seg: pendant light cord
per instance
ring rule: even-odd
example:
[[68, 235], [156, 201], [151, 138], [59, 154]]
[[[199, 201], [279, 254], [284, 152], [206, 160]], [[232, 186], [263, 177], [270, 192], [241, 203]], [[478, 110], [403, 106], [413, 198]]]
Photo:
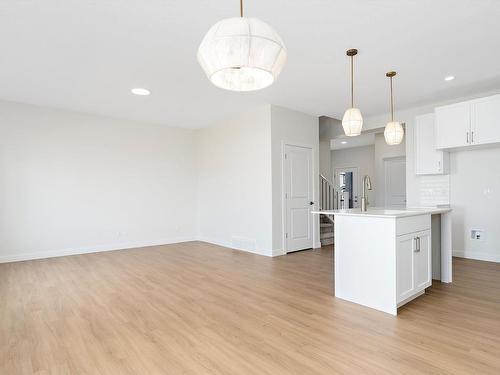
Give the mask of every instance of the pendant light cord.
[[243, 0], [240, 0], [240, 17], [243, 17]]
[[393, 77], [390, 77], [390, 82], [391, 100], [391, 122], [395, 121], [394, 120], [394, 114], [393, 91]]
[[351, 108], [354, 108], [354, 66], [353, 59], [354, 61], [354, 56], [351, 56]]

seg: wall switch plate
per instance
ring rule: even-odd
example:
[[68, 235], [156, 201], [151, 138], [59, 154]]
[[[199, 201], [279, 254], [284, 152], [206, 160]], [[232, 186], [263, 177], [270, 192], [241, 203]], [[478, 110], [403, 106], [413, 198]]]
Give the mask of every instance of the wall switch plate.
[[470, 233], [470, 239], [473, 240], [482, 240], [484, 236], [483, 234], [483, 230], [477, 229], [472, 229]]

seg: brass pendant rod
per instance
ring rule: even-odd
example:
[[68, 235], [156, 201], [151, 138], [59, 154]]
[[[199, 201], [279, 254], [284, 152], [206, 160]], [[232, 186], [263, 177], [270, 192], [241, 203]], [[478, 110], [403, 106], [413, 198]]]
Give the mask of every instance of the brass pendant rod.
[[393, 88], [393, 77], [396, 76], [397, 73], [395, 71], [391, 71], [391, 72], [386, 73], [386, 77], [389, 77], [390, 79], [390, 91], [391, 111], [391, 122], [395, 121], [394, 120], [394, 107]]
[[395, 121], [394, 120], [394, 111], [393, 94], [393, 77], [390, 77], [390, 82], [391, 100], [391, 122]]
[[351, 108], [354, 108], [354, 64], [353, 62], [354, 56], [351, 56]]
[[350, 57], [351, 59], [351, 108], [354, 108], [354, 56], [357, 55], [358, 51], [357, 49], [350, 49], [346, 51], [346, 55]]
[[240, 0], [240, 17], [243, 17], [243, 0]]

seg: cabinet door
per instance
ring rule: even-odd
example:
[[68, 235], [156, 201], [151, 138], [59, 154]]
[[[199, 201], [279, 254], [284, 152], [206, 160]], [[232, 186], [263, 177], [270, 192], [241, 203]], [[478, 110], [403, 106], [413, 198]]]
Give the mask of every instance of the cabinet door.
[[411, 296], [414, 292], [414, 268], [413, 264], [414, 260], [414, 252], [415, 242], [413, 234], [397, 236], [396, 257], [396, 278], [397, 283], [396, 287], [397, 295], [397, 304]]
[[419, 232], [414, 235], [416, 239], [414, 246], [413, 256], [414, 270], [414, 281], [415, 293], [429, 287], [432, 283], [432, 262], [431, 247], [432, 249], [431, 240], [431, 231], [429, 230], [424, 232]]
[[415, 120], [415, 173], [418, 175], [422, 175], [443, 174], [448, 173], [448, 153], [441, 150], [436, 150], [435, 145], [435, 117], [433, 113], [424, 115], [417, 116]]
[[471, 108], [471, 102], [466, 102], [435, 108], [436, 144], [436, 149], [442, 149], [460, 147], [469, 145], [470, 141]]
[[496, 95], [490, 97], [479, 99], [472, 102], [472, 131], [471, 136], [472, 144], [480, 145], [481, 144], [500, 143], [500, 95]]

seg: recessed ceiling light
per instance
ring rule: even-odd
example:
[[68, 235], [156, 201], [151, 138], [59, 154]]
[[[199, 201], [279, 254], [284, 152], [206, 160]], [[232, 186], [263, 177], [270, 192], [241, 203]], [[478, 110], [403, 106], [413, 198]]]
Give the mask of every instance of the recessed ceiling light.
[[455, 77], [451, 75], [446, 77], [443, 79], [446, 81], [451, 81], [455, 79]]
[[341, 144], [347, 144], [347, 141], [341, 141]]
[[136, 95], [143, 96], [147, 96], [151, 94], [150, 90], [143, 88], [134, 88], [130, 90], [132, 91], [131, 92]]

